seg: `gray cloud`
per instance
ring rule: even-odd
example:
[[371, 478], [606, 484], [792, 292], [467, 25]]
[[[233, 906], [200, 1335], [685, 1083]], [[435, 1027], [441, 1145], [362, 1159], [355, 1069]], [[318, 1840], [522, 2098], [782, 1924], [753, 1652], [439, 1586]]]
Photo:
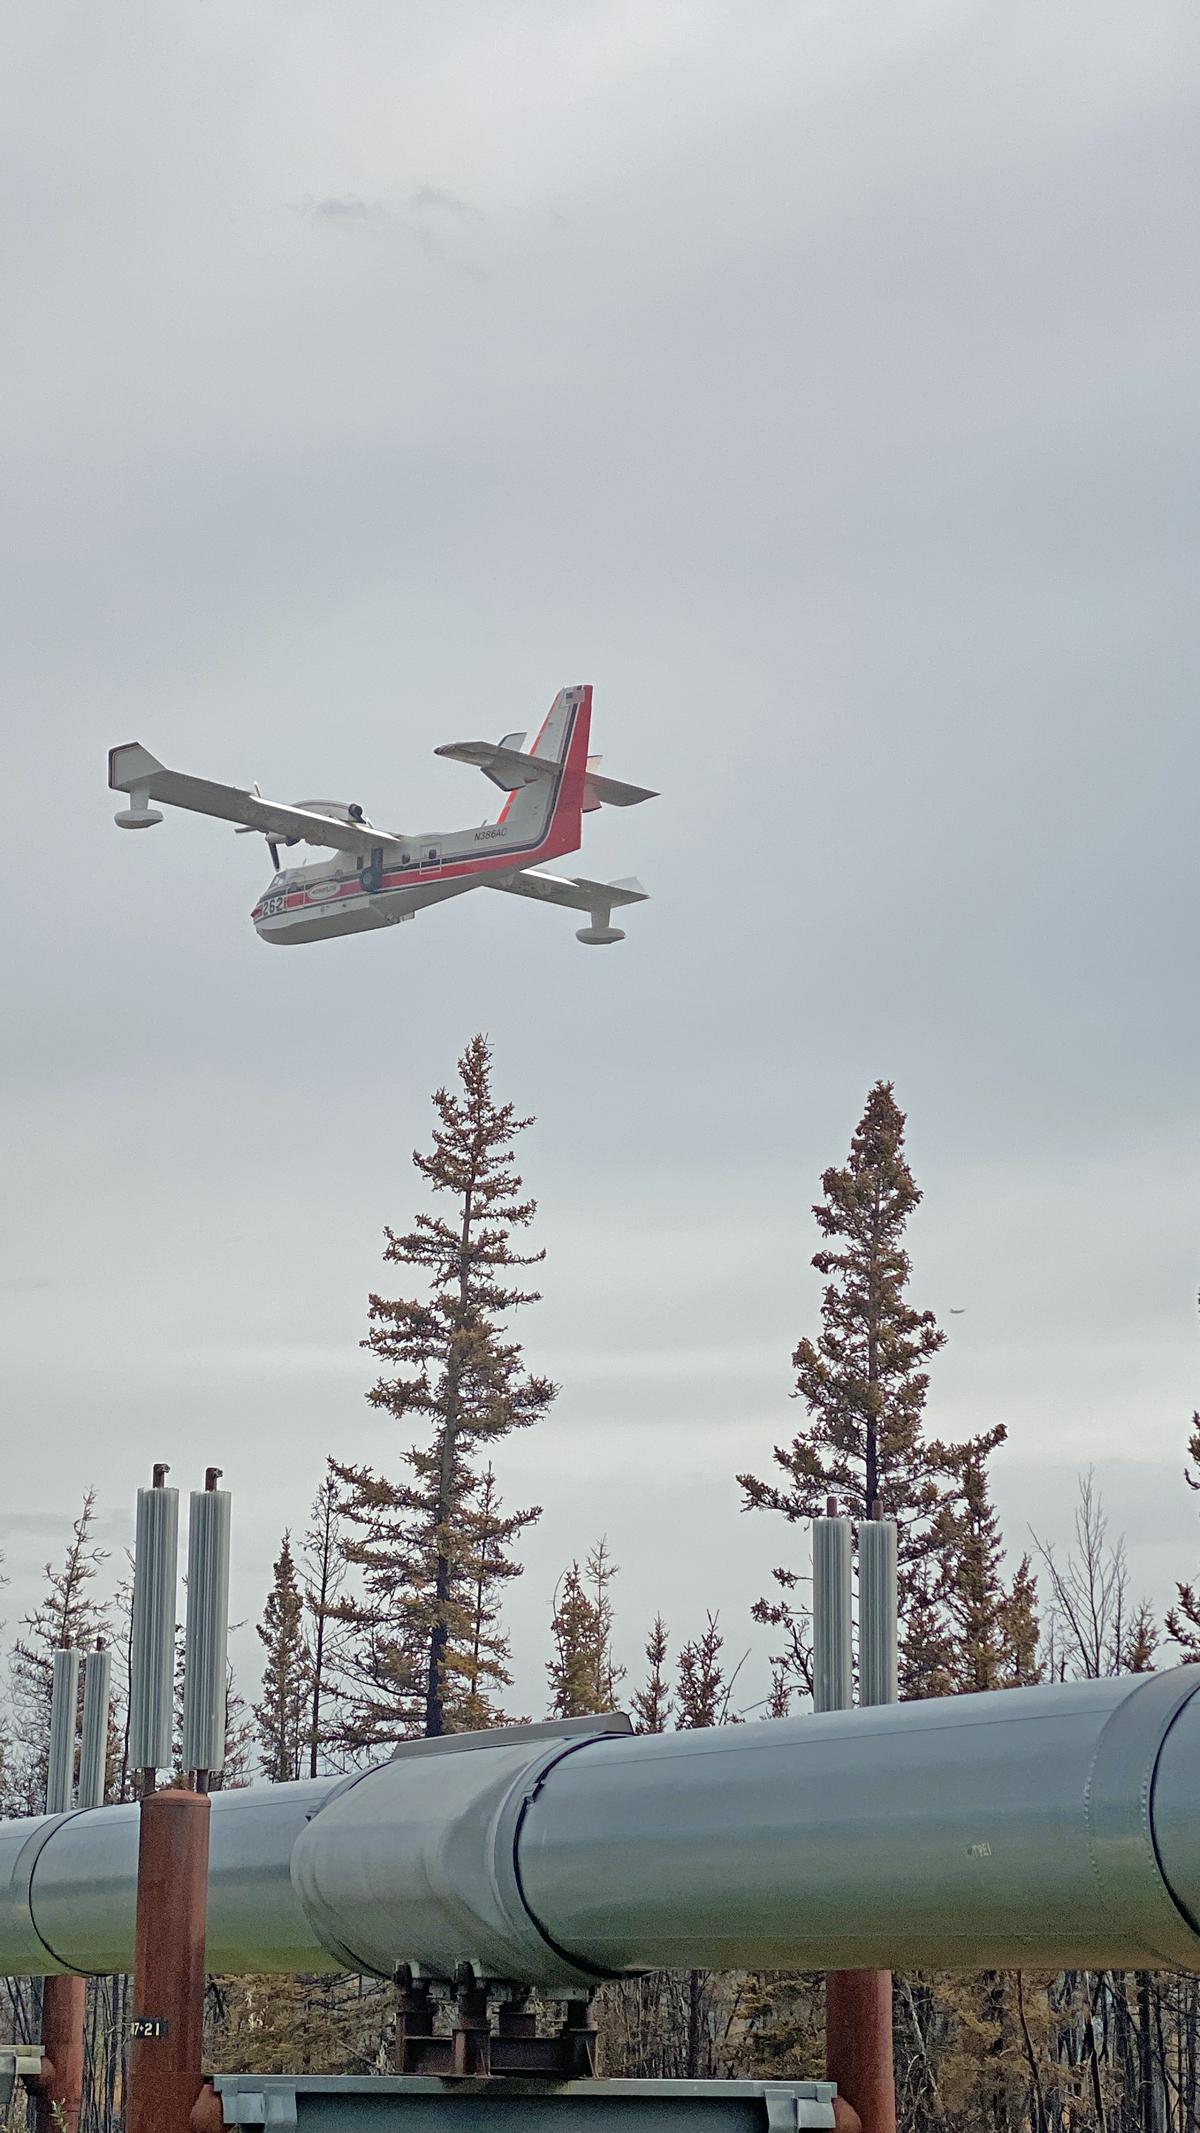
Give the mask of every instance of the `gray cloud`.
[[391, 226], [397, 219], [378, 202], [368, 202], [353, 196], [331, 197], [308, 200], [302, 203], [300, 211], [315, 220], [338, 228]]
[[410, 196], [409, 205], [411, 211], [426, 211], [445, 212], [455, 215], [469, 216], [478, 212], [452, 191], [423, 184]]
[[300, 202], [297, 212], [315, 224], [348, 234], [388, 238], [399, 236], [411, 241], [428, 253], [431, 248], [428, 233], [379, 201], [368, 201], [352, 196], [329, 196]]
[[335, 230], [347, 236], [387, 244], [398, 242], [402, 247], [417, 251], [428, 261], [474, 278], [480, 270], [475, 262], [447, 252], [444, 242], [431, 228], [427, 219], [430, 210], [470, 219], [474, 212], [452, 195], [424, 187], [411, 197], [408, 213], [400, 213], [377, 200], [366, 200], [352, 195], [303, 200], [296, 211], [317, 227]]

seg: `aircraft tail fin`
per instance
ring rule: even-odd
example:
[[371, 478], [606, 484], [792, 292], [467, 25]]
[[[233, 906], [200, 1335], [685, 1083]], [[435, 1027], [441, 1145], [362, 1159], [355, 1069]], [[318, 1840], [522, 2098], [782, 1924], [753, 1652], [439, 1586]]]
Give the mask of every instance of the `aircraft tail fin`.
[[[496, 824], [504, 833], [497, 850], [535, 852], [546, 858], [577, 849], [581, 839], [581, 817], [585, 805], [592, 694], [590, 684], [560, 690], [534, 743], [526, 750], [524, 733], [508, 733], [499, 743], [465, 742], [442, 745], [435, 752], [440, 756], [477, 767], [508, 796]], [[601, 796], [590, 804], [598, 805], [614, 791], [631, 795], [612, 804], [632, 804], [632, 797], [644, 797], [637, 788], [616, 787], [612, 781], [600, 780]]]
[[582, 835], [582, 816], [592, 701], [591, 684], [560, 690], [530, 750], [521, 754], [525, 780], [511, 789], [499, 818], [507, 833], [505, 843], [546, 845], [545, 857], [578, 849]]

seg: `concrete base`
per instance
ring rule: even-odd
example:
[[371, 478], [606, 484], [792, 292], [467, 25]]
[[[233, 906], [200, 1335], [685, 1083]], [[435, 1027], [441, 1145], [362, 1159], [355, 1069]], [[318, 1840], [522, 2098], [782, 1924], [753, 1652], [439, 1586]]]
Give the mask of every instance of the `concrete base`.
[[[554, 2084], [508, 2078], [486, 2081], [396, 2077], [217, 2075], [210, 2078], [227, 2127], [277, 2128], [286, 2133], [348, 2133], [361, 2125], [384, 2133], [798, 2133], [801, 2128], [833, 2129], [843, 2124], [831, 2083], [790, 2081], [589, 2081]], [[214, 2112], [206, 2123], [221, 2124]]]

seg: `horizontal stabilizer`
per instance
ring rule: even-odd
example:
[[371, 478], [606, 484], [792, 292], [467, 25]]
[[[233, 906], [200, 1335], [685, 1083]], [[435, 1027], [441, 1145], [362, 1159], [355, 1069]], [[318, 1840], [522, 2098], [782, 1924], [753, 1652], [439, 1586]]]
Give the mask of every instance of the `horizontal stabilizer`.
[[465, 742], [440, 746], [433, 751], [440, 757], [468, 764], [481, 769], [488, 778], [504, 792], [511, 792], [536, 782], [556, 779], [561, 767], [557, 762], [528, 754], [505, 743]]
[[658, 796], [655, 791], [605, 777], [589, 771], [585, 781], [584, 811], [589, 812], [602, 805], [621, 807], [633, 806]]
[[611, 883], [596, 882], [582, 877], [561, 877], [533, 868], [516, 873], [486, 877], [486, 885], [492, 888], [589, 912], [599, 905], [615, 908], [648, 899], [648, 894], [636, 878], [627, 878]]

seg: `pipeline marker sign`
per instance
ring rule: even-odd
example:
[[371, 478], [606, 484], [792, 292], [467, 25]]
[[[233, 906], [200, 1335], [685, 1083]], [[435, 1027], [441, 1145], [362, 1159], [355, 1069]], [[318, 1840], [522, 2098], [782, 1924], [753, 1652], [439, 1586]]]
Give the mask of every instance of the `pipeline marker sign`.
[[161, 2039], [169, 2033], [169, 2019], [160, 2017], [136, 2017], [131, 2020], [129, 2032], [131, 2039]]

